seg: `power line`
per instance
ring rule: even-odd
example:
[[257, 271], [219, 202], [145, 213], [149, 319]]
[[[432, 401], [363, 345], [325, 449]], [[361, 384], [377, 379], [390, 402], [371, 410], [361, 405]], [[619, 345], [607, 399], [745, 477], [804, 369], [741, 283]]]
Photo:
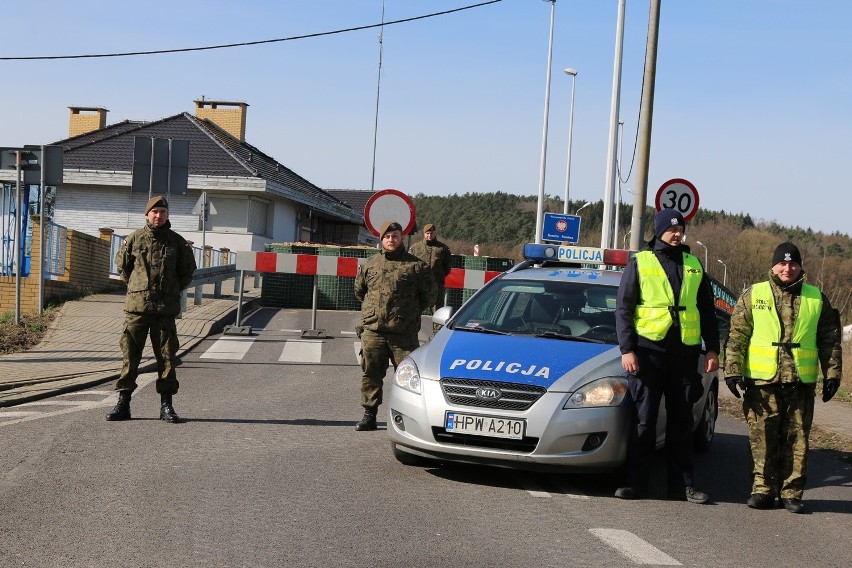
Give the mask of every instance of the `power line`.
[[43, 56], [0, 57], [0, 61], [22, 61], [96, 58], [119, 57], [191, 52], [249, 46], [289, 41], [319, 37], [344, 33], [415, 21], [428, 18], [445, 15], [501, 2], [503, 0], [490, 0], [488, 1], [449, 10], [408, 18], [375, 24], [303, 35], [264, 40], [198, 47], [116, 53]]

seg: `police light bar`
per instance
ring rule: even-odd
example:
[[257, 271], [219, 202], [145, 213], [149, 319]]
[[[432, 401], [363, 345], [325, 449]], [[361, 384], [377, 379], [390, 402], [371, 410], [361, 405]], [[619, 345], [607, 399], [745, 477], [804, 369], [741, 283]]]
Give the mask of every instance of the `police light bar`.
[[525, 243], [523, 250], [523, 255], [526, 260], [543, 262], [550, 261], [566, 263], [607, 265], [616, 266], [625, 266], [635, 251], [623, 249], [611, 249], [530, 243]]

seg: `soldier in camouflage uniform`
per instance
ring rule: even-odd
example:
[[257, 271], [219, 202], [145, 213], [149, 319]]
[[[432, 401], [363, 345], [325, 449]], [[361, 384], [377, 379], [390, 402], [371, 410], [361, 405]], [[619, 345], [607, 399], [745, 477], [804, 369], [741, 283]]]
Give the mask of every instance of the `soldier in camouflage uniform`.
[[437, 240], [435, 225], [428, 222], [424, 227], [424, 240], [414, 244], [408, 252], [430, 265], [437, 287], [436, 299], [432, 307], [436, 310], [445, 305], [445, 293], [444, 282], [451, 270], [451, 251], [447, 245]]
[[823, 378], [822, 399], [825, 403], [832, 398], [839, 386], [842, 366], [839, 321], [827, 298], [817, 287], [806, 284], [799, 250], [792, 243], [784, 242], [775, 250], [768, 282], [759, 283], [746, 290], [738, 300], [732, 317], [725, 355], [726, 384], [738, 399], [743, 389], [743, 409], [749, 428], [753, 483], [747, 506], [757, 509], [772, 508], [777, 494], [781, 503], [789, 512], [800, 513], [805, 509], [801, 499], [806, 480], [808, 440], [813, 418], [816, 383], [821, 374]]
[[356, 424], [356, 431], [375, 430], [377, 411], [382, 401], [383, 382], [390, 360], [395, 369], [403, 359], [419, 346], [418, 335], [421, 325], [420, 313], [435, 301], [436, 285], [430, 267], [416, 257], [406, 252], [402, 244], [402, 226], [395, 222], [388, 222], [383, 225], [380, 231], [382, 250], [364, 263], [360, 268], [354, 282], [354, 294], [362, 303], [360, 328], [362, 377], [361, 386], [361, 404], [365, 410], [363, 418]]
[[120, 343], [123, 355], [123, 367], [115, 388], [119, 393], [118, 404], [106, 417], [109, 421], [127, 420], [131, 419], [130, 406], [131, 394], [136, 387], [136, 380], [146, 338], [150, 332], [152, 348], [157, 361], [158, 375], [156, 390], [161, 396], [160, 419], [173, 423], [182, 421], [173, 408], [172, 398], [179, 388], [174, 369], [178, 346], [175, 318], [180, 312], [180, 293], [191, 283], [196, 265], [191, 247], [183, 237], [171, 230], [168, 218], [168, 203], [164, 196], [156, 196], [148, 201], [145, 211], [146, 226], [134, 232], [125, 239], [115, 259], [121, 278], [128, 286], [125, 304], [125, 321]]

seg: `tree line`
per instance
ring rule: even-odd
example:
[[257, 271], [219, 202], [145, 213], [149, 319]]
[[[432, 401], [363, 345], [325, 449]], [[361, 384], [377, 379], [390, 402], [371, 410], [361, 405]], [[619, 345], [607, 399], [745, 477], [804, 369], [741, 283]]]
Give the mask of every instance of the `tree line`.
[[[693, 254], [706, 264], [705, 269], [737, 294], [750, 285], [768, 277], [773, 250], [780, 242], [791, 241], [800, 249], [808, 282], [820, 287], [840, 313], [844, 326], [852, 321], [852, 237], [837, 231], [828, 235], [808, 228], [784, 226], [774, 221], [755, 220], [750, 214], [708, 210], [699, 210], [687, 226], [686, 243]], [[521, 260], [523, 243], [535, 241], [537, 196], [520, 196], [497, 191], [490, 193], [474, 192], [444, 196], [417, 194], [413, 198], [417, 214], [417, 226], [421, 227], [427, 223], [435, 223], [439, 239], [449, 245], [455, 254], [473, 254], [473, 245], [479, 244], [480, 255]], [[586, 205], [579, 213], [581, 220], [579, 246], [599, 246], [603, 220], [603, 200]], [[619, 226], [617, 232], [619, 246], [628, 245], [633, 208], [630, 203], [619, 206]], [[564, 202], [560, 197], [545, 196], [544, 212], [564, 212]], [[650, 240], [655, 212], [652, 207], [646, 207], [644, 213], [645, 241]], [[587, 202], [570, 200], [568, 211], [573, 213]]]

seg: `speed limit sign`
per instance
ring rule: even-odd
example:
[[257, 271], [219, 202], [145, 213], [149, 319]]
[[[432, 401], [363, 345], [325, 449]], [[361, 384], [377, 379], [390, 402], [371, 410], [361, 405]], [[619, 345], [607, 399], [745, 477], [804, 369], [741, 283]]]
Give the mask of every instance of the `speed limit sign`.
[[687, 222], [696, 214], [699, 204], [699, 195], [695, 186], [690, 182], [684, 179], [676, 178], [667, 181], [660, 187], [656, 195], [655, 202], [655, 208], [658, 212], [664, 209], [675, 209], [679, 211]]

